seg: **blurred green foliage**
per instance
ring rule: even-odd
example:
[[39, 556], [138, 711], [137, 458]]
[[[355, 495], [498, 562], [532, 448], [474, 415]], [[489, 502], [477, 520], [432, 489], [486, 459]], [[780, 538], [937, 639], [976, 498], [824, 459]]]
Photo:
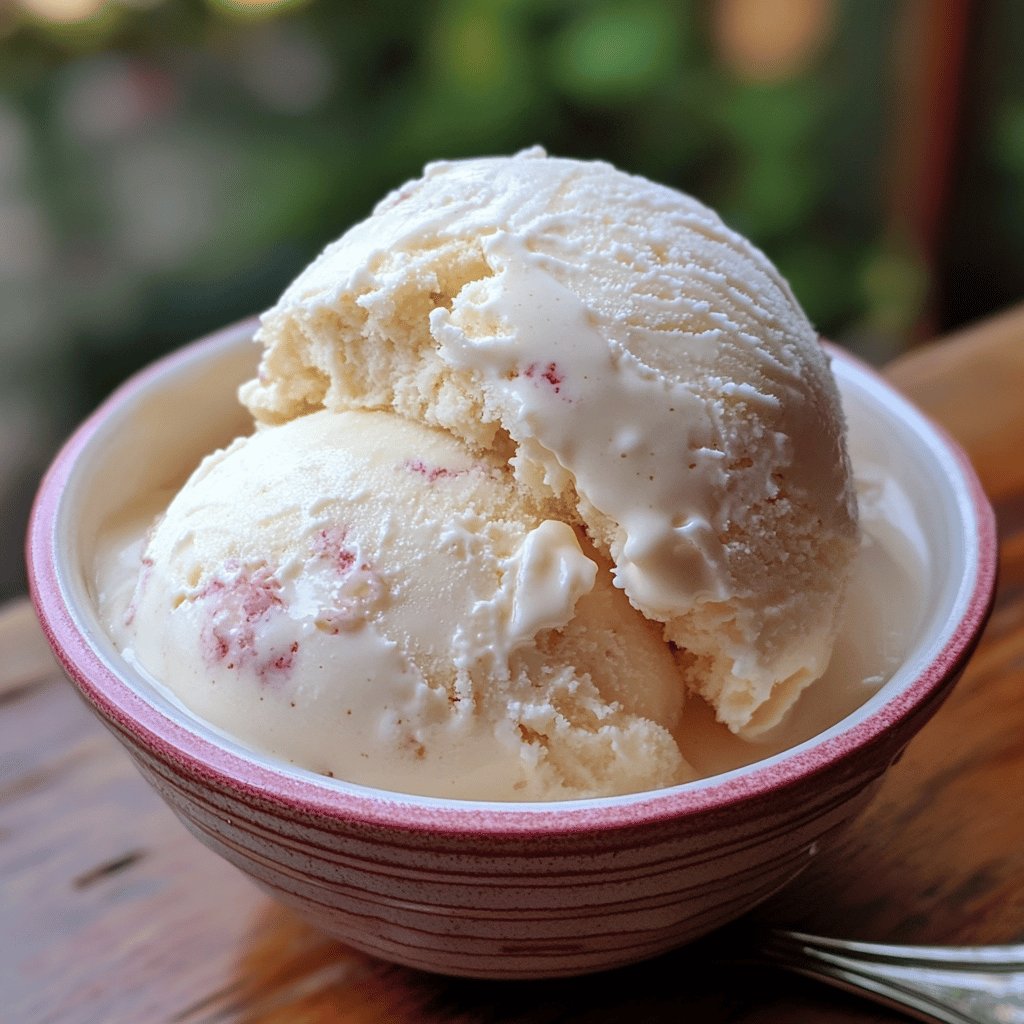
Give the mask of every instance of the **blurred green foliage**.
[[858, 286], [865, 256], [879, 229], [876, 153], [883, 105], [876, 64], [887, 43], [882, 5], [845, 5], [831, 47], [809, 68], [778, 82], [745, 81], [716, 59], [708, 5], [657, 0], [457, 0], [417, 3], [285, 4], [254, 14], [235, 4], [169, 0], [143, 8], [110, 4], [93, 21], [73, 29], [24, 20], [8, 30], [0, 76], [7, 116], [19, 119], [30, 152], [26, 179], [50, 245], [45, 278], [62, 280], [59, 297], [47, 297], [49, 329], [60, 335], [87, 404], [157, 352], [272, 302], [285, 283], [323, 244], [368, 211], [375, 200], [434, 158], [513, 150], [538, 142], [557, 154], [600, 158], [695, 193], [771, 253], [822, 331], [838, 334], [864, 316], [872, 292]]
[[[0, 7], [0, 352], [9, 371], [0, 385], [0, 423], [22, 478], [16, 487], [0, 477], [7, 523], [22, 518], [31, 484], [58, 437], [120, 380], [153, 357], [206, 331], [266, 307], [323, 245], [369, 211], [376, 200], [434, 159], [511, 151], [537, 143], [560, 155], [602, 159], [697, 195], [770, 254], [820, 330], [878, 359], [897, 351], [936, 285], [918, 251], [890, 232], [884, 202], [896, 7], [885, 0], [819, 0], [805, 6], [826, 20], [792, 67], [766, 75], [744, 67], [722, 38], [721, 3], [671, 0], [425, 0], [417, 3], [310, 0], [251, 8], [239, 0], [110, 0], [86, 20], [63, 26], [27, 12], [27, 2]], [[976, 159], [995, 184], [972, 200], [1006, 241], [1000, 251], [1024, 261], [1024, 82], [1012, 41], [1024, 41], [1020, 7], [1004, 0], [993, 5], [1004, 23], [988, 45], [1000, 53], [999, 115], [986, 120]], [[18, 553], [0, 567], [0, 582], [18, 576]], [[1019, 269], [1002, 280], [1004, 290], [1024, 285]], [[983, 203], [998, 196], [1000, 221]]]

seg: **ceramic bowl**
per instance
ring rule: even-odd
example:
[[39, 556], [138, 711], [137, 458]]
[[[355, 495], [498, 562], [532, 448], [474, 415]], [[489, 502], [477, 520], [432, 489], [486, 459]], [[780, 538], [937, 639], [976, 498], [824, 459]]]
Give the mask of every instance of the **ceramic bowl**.
[[950, 440], [868, 368], [836, 349], [834, 360], [854, 438], [878, 450], [915, 505], [932, 559], [916, 635], [901, 666], [865, 705], [812, 740], [748, 767], [678, 787], [620, 797], [552, 803], [511, 804], [439, 800], [380, 791], [313, 774], [246, 750], [185, 713], [121, 658], [97, 618], [91, 576], [97, 535], [103, 523], [143, 493], [184, 477], [204, 453], [250, 427], [232, 395], [237, 384], [253, 374], [258, 355], [251, 320], [190, 345], [129, 380], [78, 429], [53, 464], [38, 493], [28, 541], [31, 586], [41, 622], [69, 677], [177, 815], [198, 838], [318, 926], [355, 948], [413, 967], [449, 974], [507, 979], [577, 974], [618, 966], [666, 951], [734, 919], [795, 878], [867, 801], [884, 773], [949, 692], [980, 635], [994, 590], [996, 543], [992, 512], [966, 459]]

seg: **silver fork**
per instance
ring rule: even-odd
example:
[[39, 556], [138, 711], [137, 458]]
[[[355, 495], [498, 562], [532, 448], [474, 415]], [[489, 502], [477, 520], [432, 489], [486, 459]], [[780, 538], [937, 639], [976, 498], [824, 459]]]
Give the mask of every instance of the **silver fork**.
[[930, 1024], [1024, 1024], [1024, 945], [953, 947], [891, 945], [835, 939], [782, 930], [769, 931], [760, 944], [760, 960], [867, 997]]

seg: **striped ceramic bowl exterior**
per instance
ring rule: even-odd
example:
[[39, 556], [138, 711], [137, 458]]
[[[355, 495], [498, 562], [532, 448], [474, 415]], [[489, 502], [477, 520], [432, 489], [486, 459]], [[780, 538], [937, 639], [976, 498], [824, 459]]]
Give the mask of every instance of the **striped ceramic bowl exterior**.
[[324, 930], [361, 950], [417, 968], [467, 976], [517, 978], [578, 974], [633, 962], [683, 944], [737, 917], [793, 879], [868, 800], [883, 773], [948, 693], [980, 636], [994, 590], [996, 544], [992, 512], [960, 450], [868, 370], [836, 352], [837, 370], [879, 401], [878, 411], [935, 455], [935, 487], [946, 493], [947, 525], [962, 541], [962, 564], [949, 603], [923, 648], [928, 655], [863, 709], [818, 739], [747, 769], [668, 790], [600, 800], [521, 805], [432, 800], [373, 790], [315, 776], [247, 754], [153, 696], [106, 640], [92, 610], [76, 531], [88, 492], [89, 468], [155, 390], [172, 391], [251, 338], [251, 321], [191, 346], [128, 382], [78, 430], [57, 459], [39, 491], [28, 541], [31, 586], [41, 621], [67, 673], [177, 815], [199, 839]]

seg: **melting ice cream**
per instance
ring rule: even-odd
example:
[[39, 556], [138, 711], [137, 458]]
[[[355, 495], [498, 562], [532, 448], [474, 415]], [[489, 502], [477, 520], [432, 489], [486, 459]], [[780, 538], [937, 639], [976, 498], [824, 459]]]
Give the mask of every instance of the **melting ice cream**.
[[556, 799], [626, 792], [684, 782], [704, 770], [681, 739], [695, 703], [712, 710], [721, 730], [756, 748], [829, 665], [861, 536], [840, 400], [826, 357], [790, 290], [765, 256], [694, 199], [602, 164], [554, 159], [535, 149], [514, 156], [434, 164], [324, 251], [262, 319], [260, 374], [241, 390], [257, 429], [203, 462], [147, 534], [129, 607], [110, 601], [110, 627], [125, 651], [197, 714], [255, 746], [319, 772], [396, 790], [481, 799]]

